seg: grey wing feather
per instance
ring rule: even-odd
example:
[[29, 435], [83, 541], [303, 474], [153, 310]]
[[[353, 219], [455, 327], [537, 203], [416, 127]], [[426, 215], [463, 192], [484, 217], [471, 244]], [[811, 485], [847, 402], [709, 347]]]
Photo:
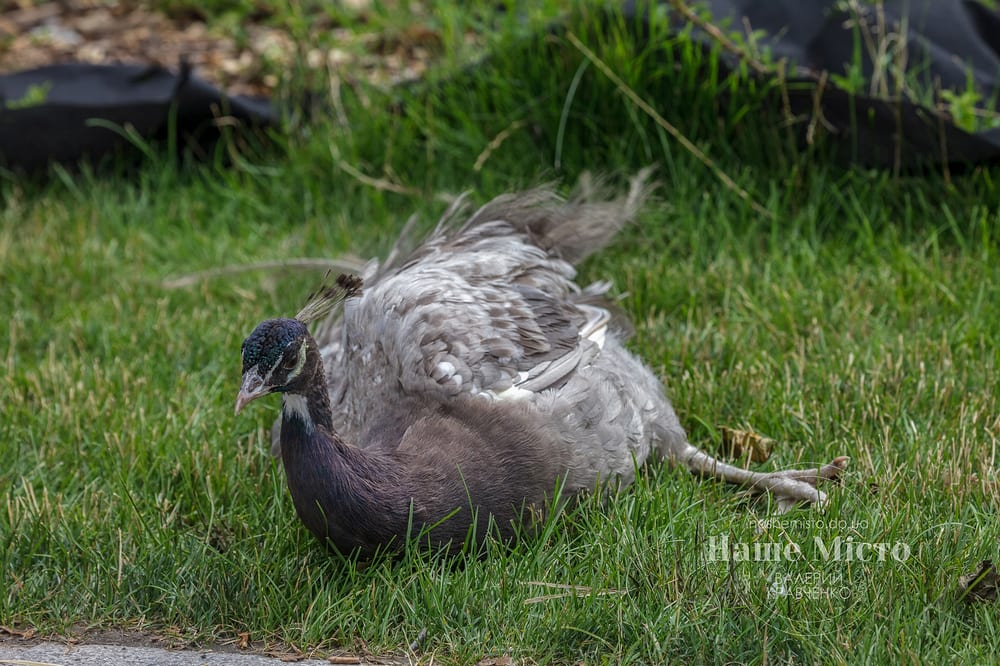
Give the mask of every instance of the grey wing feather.
[[410, 264], [373, 286], [346, 308], [343, 323], [349, 352], [359, 360], [353, 366], [358, 382], [371, 375], [393, 377], [404, 393], [443, 397], [465, 392], [478, 393], [505, 391], [537, 366], [574, 354], [581, 343], [580, 333], [589, 318], [573, 301], [572, 266], [546, 257], [538, 248], [510, 240], [511, 247], [505, 251], [496, 248], [492, 238], [478, 246], [461, 253], [443, 252]]
[[412, 252], [401, 249], [402, 239], [385, 263], [370, 262], [363, 277], [365, 286], [359, 296], [347, 299], [342, 313], [322, 323], [313, 333], [322, 348], [337, 427], [349, 435], [358, 434], [383, 405], [404, 397], [439, 402], [460, 394], [517, 399], [564, 387], [600, 355], [609, 318], [609, 311], [595, 304], [608, 285], [600, 284], [582, 291], [576, 284], [573, 263], [602, 247], [633, 216], [647, 194], [646, 173], [639, 174], [625, 197], [616, 201], [594, 201], [593, 189], [585, 186], [577, 197], [566, 202], [547, 187], [496, 198], [463, 221], [458, 218], [464, 205], [457, 201], [430, 236]]

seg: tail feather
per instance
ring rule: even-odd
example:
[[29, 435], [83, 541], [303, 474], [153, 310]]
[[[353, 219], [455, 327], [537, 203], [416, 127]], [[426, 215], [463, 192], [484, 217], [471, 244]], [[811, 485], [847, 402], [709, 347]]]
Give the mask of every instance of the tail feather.
[[569, 200], [564, 200], [547, 187], [498, 197], [481, 208], [466, 223], [466, 227], [490, 220], [503, 219], [528, 235], [537, 246], [574, 265], [608, 245], [614, 236], [633, 219], [648, 198], [654, 187], [649, 181], [653, 168], [647, 167], [639, 172], [631, 179], [629, 191], [622, 197], [609, 201], [601, 197], [605, 189], [587, 174], [581, 177], [574, 194]]
[[574, 196], [558, 210], [558, 214], [542, 220], [538, 227], [528, 229], [540, 246], [572, 264], [576, 264], [609, 244], [615, 235], [627, 224], [632, 221], [648, 198], [655, 185], [648, 181], [654, 168], [648, 166], [631, 178], [629, 190], [623, 197], [610, 201], [601, 199], [603, 188], [587, 175], [581, 178]]

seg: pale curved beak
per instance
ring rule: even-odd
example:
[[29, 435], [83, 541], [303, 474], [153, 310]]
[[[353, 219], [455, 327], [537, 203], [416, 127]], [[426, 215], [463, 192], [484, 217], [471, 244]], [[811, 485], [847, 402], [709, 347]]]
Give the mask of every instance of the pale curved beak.
[[247, 404], [260, 397], [269, 393], [269, 391], [264, 385], [264, 381], [260, 376], [257, 367], [253, 367], [244, 374], [241, 388], [238, 394], [235, 405], [235, 414], [238, 415], [244, 408]]

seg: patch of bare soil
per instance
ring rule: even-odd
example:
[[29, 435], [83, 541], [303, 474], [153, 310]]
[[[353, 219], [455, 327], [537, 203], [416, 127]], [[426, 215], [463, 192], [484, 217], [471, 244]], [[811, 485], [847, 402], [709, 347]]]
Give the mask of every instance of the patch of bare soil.
[[329, 17], [318, 15], [310, 26], [310, 45], [297, 45], [287, 30], [267, 24], [266, 17], [251, 17], [238, 29], [239, 40], [212, 27], [196, 16], [171, 17], [134, 1], [110, 2], [103, 0], [0, 0], [0, 74], [57, 63], [78, 62], [100, 64], [121, 63], [158, 65], [176, 71], [182, 59], [192, 65], [195, 74], [231, 94], [271, 95], [281, 76], [297, 60], [311, 70], [380, 85], [389, 85], [421, 77], [440, 50], [441, 36], [421, 20], [393, 34], [352, 30], [334, 25]]

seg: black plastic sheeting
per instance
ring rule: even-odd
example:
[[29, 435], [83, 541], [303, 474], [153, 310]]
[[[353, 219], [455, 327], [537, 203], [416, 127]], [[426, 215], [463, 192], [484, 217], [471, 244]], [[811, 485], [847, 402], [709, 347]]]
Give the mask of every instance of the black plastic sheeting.
[[[829, 81], [819, 86], [822, 71], [844, 76], [850, 63], [855, 61], [859, 45], [861, 72], [866, 83], [872, 80], [875, 64], [858, 25], [859, 16], [865, 22], [868, 34], [876, 36], [880, 19], [886, 33], [905, 33], [907, 71], [924, 90], [965, 91], [971, 81], [978, 93], [996, 109], [1000, 87], [1000, 13], [975, 0], [886, 0], [880, 5], [881, 18], [875, 7], [861, 3], [863, 13], [852, 13], [837, 7], [846, 4], [832, 0], [704, 0], [700, 3], [727, 32], [763, 31], [764, 36], [755, 35], [759, 49], [768, 48], [772, 62], [787, 59], [787, 93], [791, 116], [798, 119], [794, 126], [804, 144], [810, 130], [828, 134], [838, 160], [876, 168], [915, 169], [946, 163], [956, 167], [1000, 161], [1000, 128], [974, 133], [966, 132], [935, 111], [903, 99], [895, 101], [846, 92]], [[713, 45], [712, 37], [697, 29], [694, 34], [708, 47]], [[723, 60], [733, 69], [737, 64], [736, 56], [723, 51]], [[626, 2], [626, 14], [635, 15], [635, 2]], [[887, 90], [895, 90], [896, 81], [887, 81]], [[882, 63], [882, 71], [893, 72]], [[815, 117], [819, 107], [823, 118]]]
[[136, 149], [127, 132], [147, 142], [166, 141], [173, 137], [181, 145], [205, 156], [210, 155], [224, 127], [255, 131], [271, 126], [279, 119], [267, 100], [225, 95], [184, 68], [177, 74], [158, 67], [115, 65], [64, 64], [50, 66], [0, 77], [0, 163], [9, 168], [26, 172], [40, 171], [53, 162], [74, 166], [82, 159], [99, 160], [106, 156]]
[[[225, 126], [235, 131], [258, 131], [277, 125], [279, 115], [267, 100], [228, 96], [193, 75], [184, 67], [176, 74], [155, 66], [62, 64], [0, 77], [0, 165], [20, 171], [39, 172], [52, 163], [73, 165], [86, 158], [95, 161], [133, 147], [120, 128], [127, 128], [144, 141], [157, 142], [172, 137], [195, 154], [210, 155]], [[820, 71], [842, 75], [855, 57], [857, 31], [851, 25], [855, 17], [839, 9], [833, 0], [704, 0], [715, 21], [731, 30], [763, 31], [765, 36], [756, 38], [771, 51], [772, 60], [788, 59], [787, 101], [800, 138], [805, 144], [814, 130], [826, 133], [838, 159], [868, 167], [907, 169], [945, 164], [962, 165], [1000, 162], [1000, 129], [969, 134], [932, 110], [905, 100], [891, 101], [847, 93], [829, 81], [819, 86]], [[905, 18], [908, 66], [916, 69], [924, 87], [964, 91], [971, 81], [986, 101], [996, 102], [1000, 78], [1000, 13], [974, 0], [886, 0], [882, 5], [884, 23], [894, 32]], [[861, 49], [863, 75], [869, 81], [875, 68], [866, 47]], [[696, 29], [695, 34], [708, 49], [713, 43], [710, 36]], [[634, 16], [637, 4], [626, 0], [624, 13]], [[736, 56], [723, 54], [730, 67], [736, 67]], [[871, 8], [865, 19], [873, 25], [877, 16]]]

